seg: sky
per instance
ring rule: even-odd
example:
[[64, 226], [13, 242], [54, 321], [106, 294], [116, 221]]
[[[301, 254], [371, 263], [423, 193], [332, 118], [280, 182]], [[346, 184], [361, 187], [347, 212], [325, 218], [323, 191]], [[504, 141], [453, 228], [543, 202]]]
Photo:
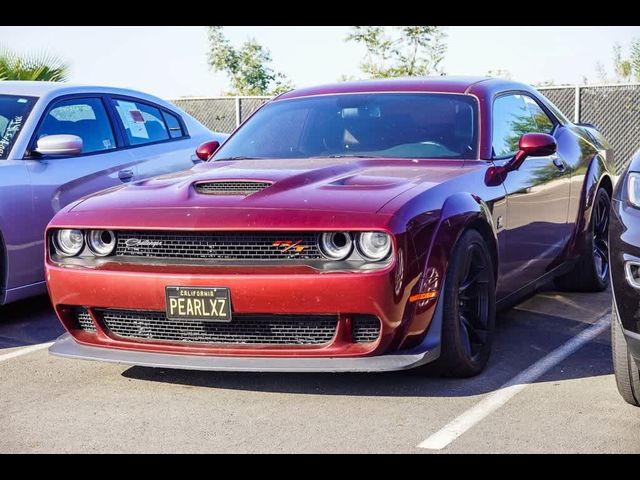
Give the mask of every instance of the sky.
[[[208, 47], [206, 27], [187, 26], [173, 27], [68, 26], [64, 27], [29, 26], [13, 27], [0, 26], [0, 45], [19, 52], [44, 51], [63, 57], [71, 66], [70, 82], [96, 84], [132, 88], [170, 99], [188, 96], [217, 96], [228, 86], [224, 74], [210, 72], [206, 59]], [[612, 47], [615, 42], [621, 42], [626, 55], [631, 39], [640, 38], [640, 27], [576, 27], [532, 27], [446, 26], [448, 50], [443, 66], [446, 73], [460, 75], [486, 75], [489, 70], [509, 70], [513, 79], [532, 84], [552, 80], [559, 84], [581, 83], [584, 75], [592, 83], [597, 83], [596, 62], [601, 61], [612, 75]], [[271, 50], [274, 68], [286, 74], [297, 87], [334, 82], [343, 75], [358, 76], [358, 67], [364, 52], [363, 47], [343, 41], [350, 27], [330, 26], [225, 26], [225, 33], [235, 46], [252, 37]]]

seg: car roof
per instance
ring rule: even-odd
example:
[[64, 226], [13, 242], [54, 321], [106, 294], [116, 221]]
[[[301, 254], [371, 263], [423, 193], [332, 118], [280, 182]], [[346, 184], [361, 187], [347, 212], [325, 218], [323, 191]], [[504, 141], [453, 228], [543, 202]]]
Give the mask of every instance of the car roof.
[[466, 76], [434, 76], [430, 77], [416, 77], [344, 82], [299, 89], [288, 92], [278, 97], [277, 100], [320, 95], [351, 93], [396, 92], [401, 92], [468, 93], [472, 90], [479, 91], [491, 91], [503, 89], [517, 89], [530, 90], [528, 86], [512, 81], [488, 77]]
[[39, 97], [50, 96], [54, 95], [56, 96], [69, 94], [89, 92], [94, 93], [110, 93], [124, 95], [132, 95], [138, 97], [154, 97], [139, 91], [121, 88], [92, 85], [75, 84], [64, 82], [19, 81], [2, 81], [0, 84], [0, 94], [13, 95], [19, 95]]

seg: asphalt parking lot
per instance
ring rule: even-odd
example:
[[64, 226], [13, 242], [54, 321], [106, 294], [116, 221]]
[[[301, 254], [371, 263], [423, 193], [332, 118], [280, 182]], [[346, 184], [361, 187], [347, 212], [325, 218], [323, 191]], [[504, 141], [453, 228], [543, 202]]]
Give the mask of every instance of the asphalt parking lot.
[[[462, 381], [428, 377], [409, 372], [382, 374], [276, 374], [224, 373], [160, 370], [63, 359], [50, 356], [44, 347], [29, 347], [51, 341], [62, 332], [45, 296], [0, 308], [0, 452], [397, 452], [420, 453], [480, 452], [640, 452], [640, 411], [624, 403], [617, 393], [611, 365], [609, 331], [605, 324], [610, 306], [610, 294], [567, 294], [550, 291], [541, 293], [499, 316], [496, 343], [488, 369], [479, 377]], [[591, 332], [571, 355], [549, 354]], [[546, 372], [536, 379], [539, 367], [546, 360]], [[509, 389], [500, 388], [512, 380]]]

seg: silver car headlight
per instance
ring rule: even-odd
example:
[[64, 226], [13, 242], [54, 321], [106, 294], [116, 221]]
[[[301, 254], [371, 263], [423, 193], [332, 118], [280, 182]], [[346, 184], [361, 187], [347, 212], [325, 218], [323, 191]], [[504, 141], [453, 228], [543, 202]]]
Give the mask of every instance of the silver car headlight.
[[635, 207], [640, 208], [640, 173], [633, 172], [628, 174], [627, 185], [628, 199], [629, 203]]
[[351, 254], [353, 247], [353, 242], [351, 234], [347, 232], [330, 232], [321, 234], [320, 243], [321, 249], [324, 255], [329, 258], [337, 261], [346, 259]]
[[116, 244], [116, 237], [114, 232], [109, 230], [92, 230], [87, 233], [87, 243], [91, 251], [97, 256], [103, 257], [110, 255], [114, 251]]
[[375, 261], [381, 261], [388, 257], [392, 247], [391, 237], [387, 233], [381, 232], [363, 232], [358, 235], [357, 245], [359, 253], [368, 260]]
[[61, 229], [54, 233], [53, 238], [54, 248], [59, 255], [67, 257], [72, 257], [78, 255], [82, 250], [84, 246], [84, 236], [82, 230], [70, 229]]

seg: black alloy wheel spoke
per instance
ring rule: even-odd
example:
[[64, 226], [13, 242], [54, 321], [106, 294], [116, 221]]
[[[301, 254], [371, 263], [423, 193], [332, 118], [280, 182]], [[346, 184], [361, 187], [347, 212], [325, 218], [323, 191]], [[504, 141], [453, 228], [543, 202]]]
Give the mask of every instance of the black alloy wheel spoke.
[[593, 244], [594, 263], [596, 268], [597, 273], [601, 278], [605, 278], [608, 273], [609, 266], [608, 259], [608, 255], [609, 251], [608, 242], [609, 212], [609, 206], [605, 197], [600, 197], [594, 208]]
[[478, 356], [487, 341], [488, 335], [489, 298], [488, 280], [489, 276], [487, 270], [489, 266], [479, 245], [473, 244], [468, 249], [464, 258], [458, 287], [458, 312], [462, 345], [469, 357], [473, 359]]

